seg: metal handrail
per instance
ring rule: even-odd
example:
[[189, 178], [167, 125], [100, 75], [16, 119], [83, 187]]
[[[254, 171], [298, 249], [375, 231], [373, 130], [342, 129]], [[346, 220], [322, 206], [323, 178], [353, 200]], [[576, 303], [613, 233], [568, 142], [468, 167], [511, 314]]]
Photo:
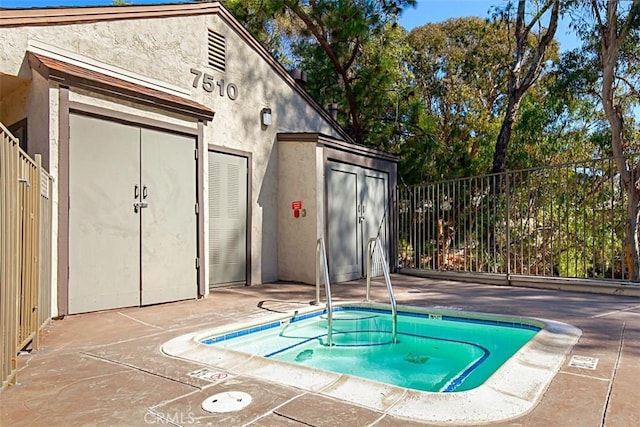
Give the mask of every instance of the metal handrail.
[[382, 262], [383, 272], [390, 300], [392, 312], [392, 342], [397, 343], [397, 305], [393, 291], [387, 262], [384, 253], [381, 242], [379, 237], [371, 237], [368, 241], [367, 271], [366, 272], [366, 301], [370, 302], [371, 269], [373, 253], [376, 245], [379, 251]]
[[332, 322], [333, 318], [332, 313], [331, 290], [328, 271], [328, 267], [325, 244], [323, 239], [319, 238], [317, 241], [316, 250], [316, 304], [320, 305], [320, 271], [322, 267], [324, 275], [325, 289], [325, 293], [327, 301], [326, 305], [327, 317], [327, 346], [333, 346], [332, 333]]

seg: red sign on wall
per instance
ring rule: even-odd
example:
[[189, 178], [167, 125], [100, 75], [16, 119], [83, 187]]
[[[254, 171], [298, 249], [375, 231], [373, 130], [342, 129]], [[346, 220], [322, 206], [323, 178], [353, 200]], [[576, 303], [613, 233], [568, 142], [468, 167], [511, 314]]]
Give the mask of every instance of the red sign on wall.
[[298, 210], [302, 209], [302, 201], [293, 201], [291, 205], [292, 206], [292, 210]]

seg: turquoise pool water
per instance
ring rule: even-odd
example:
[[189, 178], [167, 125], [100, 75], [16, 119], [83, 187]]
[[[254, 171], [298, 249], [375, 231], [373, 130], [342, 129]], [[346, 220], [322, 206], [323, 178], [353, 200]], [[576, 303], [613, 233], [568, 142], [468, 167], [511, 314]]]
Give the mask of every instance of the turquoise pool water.
[[202, 343], [316, 368], [365, 378], [412, 389], [435, 392], [449, 392], [470, 390], [480, 385], [540, 330], [537, 326], [525, 323], [481, 319], [461, 316], [447, 316], [422, 313], [398, 312], [397, 342], [391, 342], [392, 325], [390, 312], [381, 309], [348, 307], [338, 307], [333, 312], [333, 346], [327, 346], [327, 321], [325, 312], [320, 311], [203, 339]]

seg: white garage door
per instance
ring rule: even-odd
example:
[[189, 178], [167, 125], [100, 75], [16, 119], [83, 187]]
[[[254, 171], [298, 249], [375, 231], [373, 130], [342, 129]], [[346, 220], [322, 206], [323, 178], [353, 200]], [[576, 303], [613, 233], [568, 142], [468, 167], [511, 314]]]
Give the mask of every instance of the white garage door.
[[162, 132], [76, 114], [70, 115], [69, 213], [69, 313], [75, 313], [180, 300], [197, 296], [197, 281], [195, 259], [197, 255], [196, 181], [195, 138]]

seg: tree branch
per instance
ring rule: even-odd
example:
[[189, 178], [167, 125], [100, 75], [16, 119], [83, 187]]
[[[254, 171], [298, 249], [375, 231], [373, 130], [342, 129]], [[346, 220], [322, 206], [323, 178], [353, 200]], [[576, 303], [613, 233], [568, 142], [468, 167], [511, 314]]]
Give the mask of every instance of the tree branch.
[[525, 76], [522, 81], [522, 87], [526, 90], [534, 83], [540, 70], [540, 66], [544, 58], [544, 56], [549, 45], [554, 38], [558, 23], [559, 13], [559, 0], [553, 0], [553, 7], [550, 18], [549, 26], [538, 43], [534, 57]]
[[640, 13], [640, 0], [634, 0], [632, 4], [629, 12], [620, 32], [619, 39], [621, 43], [625, 40], [628, 34], [635, 19], [636, 15]]
[[535, 16], [532, 17], [531, 21], [527, 26], [525, 29], [525, 33], [530, 33], [533, 27], [549, 9], [552, 5], [554, 6], [558, 4], [559, 3], [555, 0], [548, 0], [543, 7], [544, 8], [539, 9]]

